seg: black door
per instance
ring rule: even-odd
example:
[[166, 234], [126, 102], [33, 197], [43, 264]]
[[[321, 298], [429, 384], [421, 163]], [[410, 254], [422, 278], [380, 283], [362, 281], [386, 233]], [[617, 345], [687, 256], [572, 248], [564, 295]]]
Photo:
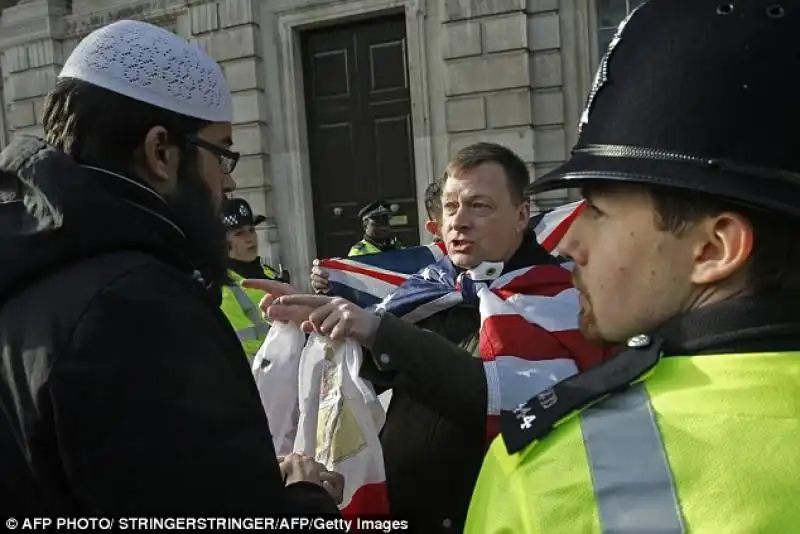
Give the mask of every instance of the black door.
[[357, 213], [362, 206], [376, 199], [385, 199], [395, 212], [392, 223], [397, 236], [407, 245], [418, 244], [417, 211], [406, 48], [405, 21], [403, 15], [311, 31], [303, 35], [303, 65], [317, 249], [317, 257], [345, 256], [352, 245], [361, 239], [362, 229]]

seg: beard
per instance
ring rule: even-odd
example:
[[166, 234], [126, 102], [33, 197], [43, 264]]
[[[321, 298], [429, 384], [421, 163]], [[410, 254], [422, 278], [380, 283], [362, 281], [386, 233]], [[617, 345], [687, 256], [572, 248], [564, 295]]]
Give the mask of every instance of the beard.
[[196, 264], [197, 269], [201, 272], [205, 281], [219, 287], [227, 281], [227, 245], [225, 228], [221, 220], [211, 192], [201, 177], [199, 172], [197, 154], [185, 151], [178, 169], [178, 185], [175, 193], [165, 196], [169, 216], [183, 231], [187, 238], [189, 255]]

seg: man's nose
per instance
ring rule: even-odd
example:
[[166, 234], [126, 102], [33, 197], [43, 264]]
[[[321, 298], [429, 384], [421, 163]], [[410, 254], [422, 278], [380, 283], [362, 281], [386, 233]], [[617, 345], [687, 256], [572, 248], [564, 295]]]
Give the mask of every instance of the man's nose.
[[454, 214], [451, 220], [451, 224], [452, 228], [457, 229], [462, 229], [470, 227], [471, 221], [469, 216], [468, 211], [464, 206], [459, 206], [459, 207]]
[[571, 225], [564, 236], [556, 247], [556, 253], [561, 256], [572, 260], [580, 264], [579, 258], [581, 248], [579, 239], [580, 233], [579, 223], [580, 215]]

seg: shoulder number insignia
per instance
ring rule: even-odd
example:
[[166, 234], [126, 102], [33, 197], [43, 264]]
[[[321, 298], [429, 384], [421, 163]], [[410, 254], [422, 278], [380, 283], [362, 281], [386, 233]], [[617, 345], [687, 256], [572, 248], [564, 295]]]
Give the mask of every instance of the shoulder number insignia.
[[605, 396], [623, 390], [656, 365], [661, 358], [662, 340], [654, 340], [648, 344], [626, 348], [603, 363], [589, 370], [572, 376], [539, 393], [526, 402], [509, 411], [501, 411], [501, 430], [508, 453], [513, 454], [523, 449], [531, 443], [548, 435], [559, 421]]

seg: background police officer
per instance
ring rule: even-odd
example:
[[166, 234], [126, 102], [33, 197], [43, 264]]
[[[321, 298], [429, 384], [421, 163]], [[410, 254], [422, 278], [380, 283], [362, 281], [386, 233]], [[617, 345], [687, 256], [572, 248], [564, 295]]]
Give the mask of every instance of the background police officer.
[[256, 289], [239, 287], [239, 282], [244, 278], [277, 280], [289, 282], [288, 273], [282, 269], [276, 270], [263, 263], [259, 256], [256, 227], [267, 219], [262, 215], [254, 215], [250, 205], [243, 199], [235, 198], [227, 201], [224, 207], [222, 220], [227, 230], [228, 256], [228, 283], [224, 285], [221, 308], [235, 329], [248, 357], [252, 358], [261, 346], [268, 332], [269, 328], [262, 318], [258, 305], [264, 293]]
[[390, 224], [392, 213], [388, 203], [382, 200], [378, 200], [366, 205], [358, 212], [364, 229], [363, 239], [353, 246], [348, 253], [349, 257], [383, 252], [405, 248], [399, 240], [393, 234]]
[[800, 116], [794, 71], [786, 66], [800, 56], [800, 1], [651, 0], [636, 10], [620, 28], [600, 66], [581, 125], [579, 140], [568, 163], [533, 183], [534, 193], [580, 186], [588, 204], [559, 246], [575, 263], [575, 284], [580, 294], [582, 332], [627, 347], [606, 363], [554, 386], [552, 390], [502, 414], [504, 430], [487, 455], [473, 496], [466, 530], [467, 534], [583, 532], [795, 532], [800, 524], [800, 457], [796, 445], [800, 432], [800, 252], [800, 156], [795, 135]]

